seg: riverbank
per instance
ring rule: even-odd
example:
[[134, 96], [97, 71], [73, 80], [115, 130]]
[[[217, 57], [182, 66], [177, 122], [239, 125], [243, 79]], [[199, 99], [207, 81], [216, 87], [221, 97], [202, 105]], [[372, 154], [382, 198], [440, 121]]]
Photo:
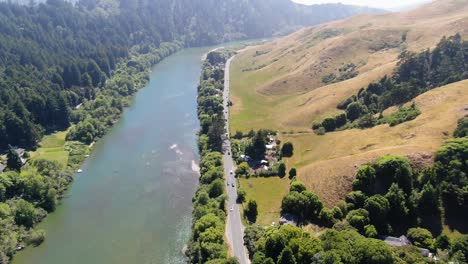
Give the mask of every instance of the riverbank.
[[36, 248], [27, 248], [13, 259], [15, 264], [63, 264], [93, 263], [108, 264], [141, 263], [164, 263], [183, 264], [186, 260], [180, 251], [189, 238], [190, 233], [192, 208], [191, 199], [197, 187], [198, 174], [192, 169], [192, 161], [198, 162], [199, 158], [196, 147], [196, 130], [200, 127], [197, 119], [196, 88], [199, 80], [201, 64], [200, 57], [208, 48], [183, 49], [167, 58], [153, 68], [149, 82], [145, 88], [136, 93], [129, 108], [125, 110], [121, 118], [105, 136], [98, 140], [88, 158], [80, 167], [84, 171], [76, 176], [76, 180], [55, 212], [37, 227], [47, 232], [47, 238], [42, 245]]
[[[41, 244], [46, 238], [47, 234], [42, 230], [34, 228], [49, 214], [54, 211], [65, 194], [73, 180], [73, 175], [83, 163], [91, 150], [90, 144], [105, 135], [109, 130], [120, 118], [125, 109], [131, 105], [131, 99], [136, 92], [148, 83], [150, 70], [156, 63], [177, 51], [182, 47], [181, 43], [166, 43], [161, 45], [161, 49], [155, 49], [146, 54], [140, 54], [133, 52], [130, 58], [119, 62], [113, 74], [108, 80], [104, 88], [96, 93], [95, 99], [83, 102], [79, 108], [73, 110], [72, 115], [75, 123], [66, 131], [57, 132], [47, 136], [39, 143], [39, 148], [31, 154], [29, 162], [22, 168], [20, 173], [12, 171], [0, 174], [3, 183], [7, 179], [16, 183], [12, 186], [6, 186], [2, 183], [0, 189], [6, 188], [6, 196], [0, 197], [0, 207], [8, 213], [1, 218], [7, 221], [0, 231], [7, 234], [6, 239], [0, 239], [0, 263], [8, 263], [17, 250], [23, 250], [25, 246]], [[26, 177], [27, 181], [36, 182], [25, 188], [17, 188], [16, 184], [23, 182], [14, 179]], [[20, 210], [29, 210], [29, 214], [26, 219], [18, 218], [18, 214], [26, 213]]]

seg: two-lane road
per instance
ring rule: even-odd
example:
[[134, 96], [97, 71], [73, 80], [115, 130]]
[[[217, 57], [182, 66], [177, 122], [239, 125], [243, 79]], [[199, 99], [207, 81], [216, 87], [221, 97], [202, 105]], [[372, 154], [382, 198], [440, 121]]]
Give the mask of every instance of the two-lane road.
[[[240, 264], [249, 264], [250, 262], [247, 254], [247, 250], [244, 245], [243, 237], [244, 231], [244, 227], [241, 220], [240, 209], [239, 205], [236, 203], [237, 195], [236, 181], [234, 175], [235, 168], [232, 158], [231, 145], [228, 137], [225, 138], [223, 149], [224, 163], [227, 193], [228, 195], [228, 215], [226, 227], [226, 235], [233, 255], [239, 260]], [[225, 71], [225, 78], [223, 98], [225, 111], [224, 114], [226, 120], [226, 130], [229, 134], [229, 109], [228, 105], [229, 97], [229, 74], [230, 64], [234, 56], [226, 62]]]

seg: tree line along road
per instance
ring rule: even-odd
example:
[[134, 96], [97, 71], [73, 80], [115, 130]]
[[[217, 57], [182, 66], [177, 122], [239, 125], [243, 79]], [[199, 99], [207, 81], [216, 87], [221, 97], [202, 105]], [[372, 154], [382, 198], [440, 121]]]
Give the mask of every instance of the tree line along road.
[[234, 57], [234, 56], [227, 60], [225, 67], [225, 74], [223, 98], [224, 109], [224, 114], [226, 122], [225, 124], [226, 136], [223, 145], [223, 154], [225, 175], [228, 198], [228, 209], [229, 207], [226, 229], [226, 234], [231, 251], [233, 256], [237, 258], [241, 264], [250, 264], [243, 238], [244, 231], [244, 227], [242, 223], [240, 212], [240, 207], [237, 203], [237, 187], [236, 180], [234, 176], [234, 163], [231, 154], [231, 145], [229, 137], [229, 109], [228, 105], [229, 99], [229, 80], [230, 64]]

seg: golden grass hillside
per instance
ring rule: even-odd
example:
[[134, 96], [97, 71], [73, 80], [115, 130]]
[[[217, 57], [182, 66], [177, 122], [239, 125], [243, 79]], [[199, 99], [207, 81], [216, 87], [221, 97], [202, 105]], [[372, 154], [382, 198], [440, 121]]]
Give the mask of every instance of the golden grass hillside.
[[[291, 35], [264, 45], [249, 48], [236, 57], [231, 68], [231, 80], [233, 108], [231, 114], [231, 131], [240, 130], [246, 131], [251, 129], [268, 127], [284, 131], [292, 130], [299, 131], [308, 130], [313, 120], [318, 120], [335, 111], [336, 104], [371, 82], [379, 79], [386, 74], [391, 74], [395, 66], [401, 51], [406, 48], [413, 51], [420, 51], [434, 46], [442, 37], [459, 33], [468, 38], [468, 0], [441, 0], [409, 12], [378, 15], [362, 15], [348, 19], [301, 30]], [[354, 63], [359, 76], [342, 82], [326, 85], [322, 82], [322, 78], [331, 73], [339, 74], [339, 68], [348, 63]]]
[[468, 79], [429, 91], [417, 97], [415, 101], [422, 113], [414, 120], [393, 127], [382, 125], [363, 130], [357, 129], [328, 133], [323, 136], [319, 136], [312, 133], [302, 134], [283, 135], [281, 140], [292, 141], [295, 147], [295, 155], [287, 164], [299, 167], [298, 171], [299, 179], [305, 182], [308, 188], [318, 194], [327, 205], [332, 205], [339, 201], [345, 194], [351, 190], [351, 183], [359, 166], [369, 162], [384, 154], [397, 154], [407, 156], [416, 163], [425, 164], [432, 162], [434, 152], [437, 151], [443, 141], [450, 138], [458, 119], [468, 114]]
[[[468, 0], [440, 0], [408, 12], [379, 15], [365, 15], [301, 30], [291, 35], [267, 44], [246, 49], [235, 58], [231, 67], [231, 99], [233, 103], [230, 119], [231, 134], [238, 130], [247, 131], [251, 129], [269, 128], [281, 131], [281, 141], [292, 141], [295, 147], [295, 155], [287, 161], [288, 167], [297, 166], [299, 178], [329, 206], [340, 200], [351, 188], [351, 184], [358, 166], [367, 163], [384, 154], [399, 154], [408, 156], [416, 162], [430, 163], [434, 153], [445, 139], [449, 138], [459, 118], [468, 113], [468, 80], [435, 89], [414, 99], [422, 112], [415, 120], [393, 127], [383, 125], [364, 130], [357, 129], [328, 133], [323, 136], [316, 136], [310, 128], [312, 123], [337, 112], [336, 105], [370, 83], [392, 73], [397, 63], [399, 53], [404, 49], [419, 51], [433, 47], [442, 37], [460, 33], [463, 37], [468, 38]], [[322, 82], [322, 78], [331, 73], [339, 74], [339, 68], [352, 62], [359, 73], [356, 77], [343, 81], [326, 85]]]

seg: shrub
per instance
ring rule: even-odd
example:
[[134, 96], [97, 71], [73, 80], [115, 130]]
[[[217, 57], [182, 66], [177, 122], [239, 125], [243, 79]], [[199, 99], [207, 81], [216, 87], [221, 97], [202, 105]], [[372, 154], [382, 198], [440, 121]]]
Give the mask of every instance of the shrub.
[[407, 233], [408, 238], [415, 246], [420, 247], [427, 248], [431, 249], [433, 246], [433, 238], [432, 234], [429, 230], [422, 228], [417, 227], [419, 228], [410, 228]]
[[357, 173], [356, 178], [353, 182], [353, 190], [361, 191], [364, 193], [373, 193], [374, 189], [374, 185], [376, 180], [376, 171], [372, 166], [366, 165], [362, 165], [359, 169]]
[[26, 239], [26, 243], [29, 245], [39, 246], [45, 239], [45, 231], [41, 229], [37, 230], [32, 230], [28, 237]]
[[289, 178], [292, 179], [297, 176], [297, 172], [296, 168], [291, 168], [289, 171]]
[[242, 139], [243, 137], [243, 133], [240, 131], [236, 131], [233, 137], [233, 138], [238, 139]]
[[280, 162], [278, 168], [278, 174], [280, 177], [284, 177], [286, 174], [286, 166], [284, 162]]
[[317, 135], [323, 135], [327, 132], [326, 131], [324, 127], [322, 127], [318, 128], [318, 129], [314, 131]]
[[209, 190], [209, 194], [210, 198], [215, 198], [223, 194], [224, 190], [224, 181], [220, 179], [218, 179], [214, 181], [210, 184]]
[[241, 203], [245, 202], [246, 196], [246, 191], [244, 189], [240, 188], [238, 188], [237, 191], [237, 203]]
[[294, 148], [292, 143], [290, 142], [286, 142], [282, 147], [281, 151], [282, 155], [282, 156], [286, 157], [290, 157], [293, 156]]
[[420, 110], [417, 108], [415, 104], [411, 105], [413, 106], [407, 107], [403, 107], [401, 108], [396, 112], [384, 118], [385, 123], [387, 123], [391, 126], [395, 126], [402, 123], [409, 121], [414, 119], [421, 114]]
[[448, 236], [444, 234], [440, 234], [442, 235], [438, 236], [436, 240], [435, 241], [435, 245], [434, 243], [435, 248], [443, 250], [450, 248], [451, 242]]
[[319, 219], [322, 224], [323, 225], [327, 227], [331, 227], [338, 221], [334, 218], [333, 214], [332, 210], [331, 210], [327, 208], [323, 208], [320, 212], [319, 217]]
[[376, 229], [373, 225], [366, 225], [364, 228], [364, 234], [366, 237], [375, 238], [378, 236], [378, 233]]
[[255, 223], [257, 218], [258, 213], [258, 209], [257, 204], [255, 200], [249, 200], [244, 210], [244, 214], [245, 218], [251, 222], [251, 223]]
[[333, 73], [323, 76], [322, 81], [325, 84], [330, 84], [336, 82], [336, 78], [337, 78], [335, 74]]
[[346, 110], [348, 106], [349, 105], [356, 100], [356, 97], [354, 96], [352, 96], [341, 102], [337, 105], [337, 108], [342, 110]]
[[376, 125], [376, 121], [372, 114], [365, 114], [357, 120], [357, 124], [356, 125], [357, 127], [362, 129], [366, 128], [370, 128]]
[[340, 113], [335, 116], [335, 124], [336, 128], [339, 128], [345, 125], [347, 122], [346, 114], [344, 113]]
[[295, 192], [301, 193], [307, 189], [304, 183], [300, 181], [296, 181], [298, 180], [292, 182], [290, 188], [290, 192], [296, 191]]
[[34, 206], [34, 205], [22, 199], [17, 199], [19, 200], [16, 200], [13, 207], [15, 212], [15, 221], [18, 225], [22, 225], [28, 228], [31, 227], [41, 220], [41, 216], [39, 215], [41, 215], [38, 211]]
[[465, 234], [460, 236], [455, 239], [450, 250], [451, 255], [458, 255], [459, 257], [457, 258], [462, 259], [465, 261], [468, 260], [468, 235]]
[[359, 191], [355, 191], [348, 193], [345, 198], [346, 203], [351, 204], [352, 204], [354, 209], [361, 208], [363, 207], [365, 202], [367, 198], [365, 194], [363, 192]]
[[250, 173], [250, 167], [247, 162], [243, 162], [236, 168], [235, 172], [235, 176], [238, 177], [245, 176], [243, 177], [248, 177]]
[[463, 137], [467, 137], [468, 135], [468, 117], [461, 118], [463, 119], [458, 120], [458, 125], [456, 129], [453, 134], [454, 136], [455, 137], [459, 138]]
[[381, 195], [375, 195], [366, 199], [364, 207], [369, 213], [369, 215], [371, 222], [380, 230], [378, 231], [384, 232], [385, 230], [385, 225], [388, 213], [390, 208], [388, 200], [383, 196]]
[[314, 122], [312, 125], [312, 129], [314, 130], [318, 129], [322, 127], [322, 123], [320, 122]]
[[357, 102], [352, 102], [354, 103], [349, 104], [346, 109], [346, 115], [349, 120], [353, 121], [357, 119], [366, 112], [367, 112], [367, 110], [365, 106]]
[[367, 210], [361, 208], [359, 209], [350, 211], [346, 217], [347, 222], [352, 226], [359, 230], [360, 232], [364, 231], [364, 227], [370, 223], [369, 216], [369, 214]]
[[333, 131], [336, 129], [335, 119], [331, 117], [328, 117], [324, 119], [322, 123], [323, 128], [328, 132]]

